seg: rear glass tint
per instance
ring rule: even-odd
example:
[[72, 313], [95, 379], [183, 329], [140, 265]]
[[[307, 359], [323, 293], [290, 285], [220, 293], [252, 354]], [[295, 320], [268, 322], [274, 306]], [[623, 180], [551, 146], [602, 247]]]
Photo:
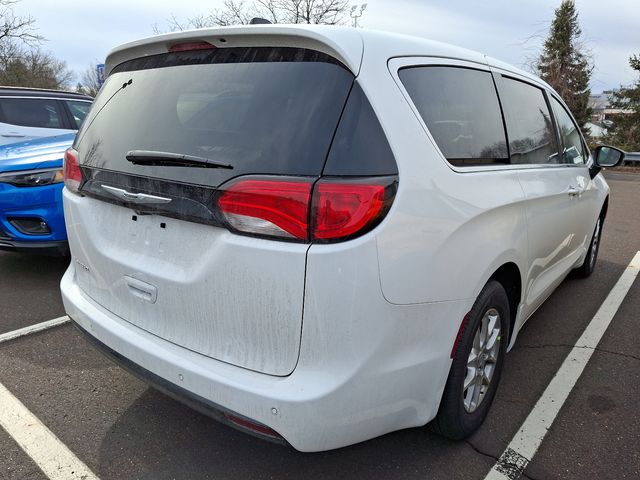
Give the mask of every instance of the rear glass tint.
[[529, 84], [503, 76], [500, 94], [504, 106], [510, 145], [511, 163], [516, 164], [549, 164], [558, 163], [559, 159], [555, 132], [550, 113], [542, 90]]
[[566, 109], [554, 98], [550, 96], [550, 101], [553, 107], [558, 128], [563, 145], [563, 153], [560, 160], [561, 163], [574, 164], [584, 164], [587, 156], [578, 127]]
[[[257, 47], [253, 48], [231, 48], [162, 54], [130, 61], [116, 67], [101, 90], [79, 134], [77, 145], [81, 163], [91, 167], [193, 184], [216, 186], [234, 176], [247, 174], [320, 175], [336, 127], [354, 78], [344, 66], [328, 55], [306, 49]], [[233, 170], [139, 165], [128, 162], [125, 157], [130, 150], [151, 150], [203, 157], [233, 165]]]
[[349, 97], [340, 121], [323, 174], [328, 175], [340, 176], [365, 175], [388, 175], [397, 174], [397, 166], [385, 134], [371, 105], [359, 84], [356, 82]]
[[491, 73], [462, 67], [427, 66], [400, 69], [399, 76], [440, 150], [449, 162], [455, 165], [467, 166], [509, 162], [503, 121], [497, 94]]

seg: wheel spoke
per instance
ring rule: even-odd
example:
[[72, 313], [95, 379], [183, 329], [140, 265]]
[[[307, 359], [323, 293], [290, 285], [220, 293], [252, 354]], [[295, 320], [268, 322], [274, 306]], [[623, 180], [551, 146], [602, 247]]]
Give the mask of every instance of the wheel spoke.
[[468, 358], [467, 365], [469, 367], [473, 367], [473, 368], [477, 367], [478, 353], [475, 348], [472, 348], [472, 349]]
[[486, 363], [488, 363], [495, 364], [497, 361], [497, 354], [499, 350], [500, 349], [494, 348], [492, 348], [488, 353], [488, 355]]
[[497, 341], [499, 336], [500, 336], [500, 328], [496, 328], [492, 330], [489, 338], [487, 342], [486, 349], [488, 353], [492, 354]]
[[487, 365], [484, 370], [483, 373], [482, 380], [483, 378], [483, 383], [488, 386], [490, 384], [493, 374], [493, 366], [489, 365]]
[[495, 329], [497, 321], [499, 316], [496, 314], [492, 315], [487, 315], [488, 317], [489, 322], [488, 327], [488, 331], [491, 332]]
[[472, 351], [472, 353], [475, 349], [476, 355], [481, 349], [480, 330], [481, 329], [478, 329], [475, 334], [473, 342]]
[[476, 376], [476, 369], [471, 367], [467, 367], [467, 372], [463, 385], [463, 390], [467, 390], [474, 380]]
[[482, 381], [482, 377], [478, 376], [477, 375], [474, 385], [472, 400], [471, 404], [474, 410], [479, 405], [479, 401], [481, 392]]
[[488, 328], [488, 320], [486, 314], [481, 321], [480, 330], [480, 346], [483, 351], [486, 347], [487, 336]]

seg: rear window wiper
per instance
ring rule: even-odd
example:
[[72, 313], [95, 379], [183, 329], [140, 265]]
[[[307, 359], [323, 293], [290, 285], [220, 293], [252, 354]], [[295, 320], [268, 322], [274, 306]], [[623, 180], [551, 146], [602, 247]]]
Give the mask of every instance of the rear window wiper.
[[162, 166], [190, 167], [211, 168], [233, 169], [233, 166], [216, 160], [190, 155], [159, 151], [133, 150], [126, 153], [126, 159], [130, 162], [137, 165]]

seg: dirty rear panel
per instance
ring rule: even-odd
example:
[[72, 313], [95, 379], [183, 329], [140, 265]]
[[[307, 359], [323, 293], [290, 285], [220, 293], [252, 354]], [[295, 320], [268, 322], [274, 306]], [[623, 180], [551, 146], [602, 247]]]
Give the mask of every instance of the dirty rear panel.
[[[65, 192], [65, 212], [78, 285], [92, 300], [138, 327], [191, 350], [242, 367], [274, 375], [287, 375], [294, 369], [299, 353], [307, 245], [235, 235], [223, 226], [212, 201], [221, 184], [242, 175], [255, 175], [319, 177], [354, 77], [344, 65], [324, 53], [298, 48], [243, 47], [199, 50], [161, 54], [128, 61], [115, 68], [100, 93], [75, 144], [84, 179], [78, 195]], [[207, 168], [160, 165], [138, 165], [126, 159], [131, 150], [161, 151], [210, 159], [234, 168]], [[145, 203], [133, 202], [113, 193], [113, 188], [162, 198]]]

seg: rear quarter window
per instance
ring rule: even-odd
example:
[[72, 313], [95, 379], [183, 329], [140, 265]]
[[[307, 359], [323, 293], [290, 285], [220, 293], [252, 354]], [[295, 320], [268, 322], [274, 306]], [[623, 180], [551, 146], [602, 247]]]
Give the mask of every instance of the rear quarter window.
[[458, 166], [468, 166], [509, 163], [505, 132], [500, 105], [491, 72], [459, 67], [439, 66], [406, 67], [399, 71], [399, 77], [439, 148], [449, 163]]
[[360, 85], [356, 82], [350, 94], [339, 124], [323, 173], [332, 176], [387, 175], [394, 175], [398, 173], [397, 166], [386, 136], [370, 103]]

